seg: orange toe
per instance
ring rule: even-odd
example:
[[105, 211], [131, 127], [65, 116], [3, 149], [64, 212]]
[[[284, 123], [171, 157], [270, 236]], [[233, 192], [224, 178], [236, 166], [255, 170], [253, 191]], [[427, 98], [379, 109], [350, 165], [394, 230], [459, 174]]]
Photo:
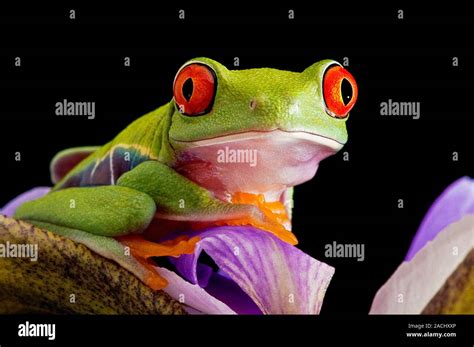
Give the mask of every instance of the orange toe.
[[280, 202], [265, 202], [264, 196], [246, 193], [236, 193], [232, 199], [232, 203], [239, 204], [251, 204], [257, 206], [262, 211], [265, 216], [266, 221], [258, 220], [250, 216], [241, 218], [223, 221], [218, 224], [223, 225], [251, 225], [255, 227], [272, 233], [283, 241], [293, 245], [297, 245], [298, 241], [295, 235], [291, 231], [286, 229], [284, 225], [290, 222], [284, 205]]
[[190, 239], [184, 235], [171, 240], [159, 243], [154, 242], [147, 240], [141, 235], [127, 235], [118, 238], [121, 243], [129, 247], [134, 255], [147, 259], [151, 257], [170, 256], [178, 257], [182, 254], [190, 254], [194, 252], [195, 245], [199, 241], [199, 237], [194, 237]]
[[244, 217], [242, 218], [219, 221], [214, 224], [220, 226], [226, 225], [235, 226], [239, 226], [250, 225], [254, 227], [271, 233], [283, 241], [292, 245], [298, 244], [298, 241], [295, 235], [290, 231], [286, 229], [281, 225], [276, 223], [265, 223], [251, 217]]
[[159, 243], [157, 243], [147, 240], [141, 235], [127, 235], [116, 238], [116, 239], [124, 245], [129, 247], [132, 255], [145, 267], [149, 270], [149, 274], [145, 281], [146, 284], [153, 289], [157, 290], [165, 288], [168, 284], [166, 280], [158, 274], [153, 265], [149, 260], [150, 257], [172, 256], [177, 257], [183, 254], [192, 254], [194, 251], [196, 243], [201, 239], [198, 237], [189, 238], [185, 236], [181, 236], [171, 240]]
[[250, 204], [258, 206], [265, 215], [268, 220], [275, 223], [283, 225], [290, 222], [284, 204], [278, 201], [272, 202], [266, 202], [262, 194], [257, 195], [248, 193], [236, 193], [232, 198], [232, 203], [245, 204]]

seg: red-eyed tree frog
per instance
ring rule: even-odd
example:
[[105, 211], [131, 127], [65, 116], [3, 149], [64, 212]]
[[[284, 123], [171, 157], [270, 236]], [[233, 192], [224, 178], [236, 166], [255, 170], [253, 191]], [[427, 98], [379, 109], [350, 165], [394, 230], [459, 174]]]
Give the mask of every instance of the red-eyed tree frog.
[[[103, 147], [82, 147], [64, 150], [56, 155], [51, 163], [51, 173], [54, 186], [50, 193], [39, 199], [25, 203], [17, 209], [15, 217], [73, 239], [110, 253], [118, 252], [117, 239], [130, 246], [136, 258], [143, 261], [152, 256], [176, 256], [193, 251], [196, 239], [179, 239], [158, 243], [151, 241], [152, 237], [142, 237], [145, 230], [171, 228], [196, 228], [214, 225], [253, 225], [272, 233], [293, 245], [297, 241], [291, 230], [292, 187], [313, 178], [321, 160], [339, 151], [347, 141], [346, 120], [357, 98], [357, 85], [352, 75], [336, 61], [324, 60], [316, 63], [299, 73], [266, 68], [242, 70], [229, 70], [218, 62], [207, 58], [197, 58], [185, 63], [178, 71], [173, 82], [173, 97], [171, 101], [134, 121]], [[151, 286], [160, 289], [163, 284], [158, 281]]]

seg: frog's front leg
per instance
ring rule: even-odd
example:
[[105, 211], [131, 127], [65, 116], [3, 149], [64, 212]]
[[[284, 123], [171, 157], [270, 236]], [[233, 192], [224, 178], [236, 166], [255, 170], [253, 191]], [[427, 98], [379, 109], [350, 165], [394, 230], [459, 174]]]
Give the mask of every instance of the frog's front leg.
[[184, 221], [197, 222], [204, 225], [251, 225], [270, 232], [293, 245], [297, 242], [293, 234], [287, 230], [273, 217], [271, 212], [256, 205], [247, 203], [227, 203], [216, 198], [207, 190], [181, 175], [171, 168], [157, 161], [146, 161], [121, 176], [115, 184], [144, 192], [153, 198], [157, 206], [156, 216], [161, 219], [177, 221]]

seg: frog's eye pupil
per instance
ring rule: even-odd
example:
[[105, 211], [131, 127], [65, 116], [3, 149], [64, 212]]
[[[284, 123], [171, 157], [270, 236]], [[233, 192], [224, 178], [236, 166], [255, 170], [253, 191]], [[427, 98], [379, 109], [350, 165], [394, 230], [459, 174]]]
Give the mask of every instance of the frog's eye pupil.
[[184, 83], [182, 92], [185, 99], [189, 102], [192, 96], [193, 92], [193, 82], [192, 78], [188, 78]]
[[346, 105], [351, 101], [353, 95], [353, 91], [352, 87], [350, 83], [347, 79], [344, 78], [341, 83], [341, 90], [342, 100], [345, 106]]
[[179, 70], [175, 78], [173, 89], [173, 95], [177, 110], [184, 115], [189, 116], [197, 116], [206, 114], [211, 111], [214, 101], [217, 88], [217, 79], [214, 70], [209, 66], [202, 63], [194, 62], [186, 65]]
[[346, 118], [354, 105], [357, 99], [358, 92], [357, 85], [353, 76], [345, 69], [341, 66], [337, 65], [332, 65], [326, 71], [323, 80], [323, 94], [327, 112], [331, 116], [337, 118]]

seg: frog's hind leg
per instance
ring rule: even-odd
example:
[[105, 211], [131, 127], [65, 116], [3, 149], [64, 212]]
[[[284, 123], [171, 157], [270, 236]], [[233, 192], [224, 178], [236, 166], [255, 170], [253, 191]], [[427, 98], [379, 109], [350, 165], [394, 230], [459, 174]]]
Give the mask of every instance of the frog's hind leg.
[[62, 179], [75, 167], [83, 160], [96, 151], [101, 147], [95, 146], [88, 146], [86, 147], [78, 147], [66, 149], [61, 151], [55, 155], [50, 164], [51, 179], [54, 184], [58, 183]]
[[133, 233], [140, 233], [148, 226], [154, 216], [156, 209], [153, 199], [146, 194], [130, 188], [115, 186], [98, 186], [91, 187], [68, 188], [52, 192], [38, 199], [24, 203], [16, 211], [14, 217], [35, 223], [42, 222], [84, 231], [96, 235], [113, 237]]
[[[161, 277], [149, 261], [149, 257], [160, 256], [178, 256], [184, 253], [191, 254], [198, 239], [194, 238], [190, 240], [181, 238], [160, 244], [148, 241], [141, 236], [141, 232], [145, 230], [154, 216], [156, 208], [153, 200], [146, 194], [130, 188], [115, 186], [101, 186], [97, 187], [68, 188], [50, 193], [39, 199], [28, 202], [20, 206], [15, 213], [14, 217], [68, 238], [76, 242], [81, 243], [102, 256], [114, 260], [133, 273], [153, 289], [163, 289], [167, 283], [165, 279]], [[133, 236], [123, 236], [129, 234]]]

